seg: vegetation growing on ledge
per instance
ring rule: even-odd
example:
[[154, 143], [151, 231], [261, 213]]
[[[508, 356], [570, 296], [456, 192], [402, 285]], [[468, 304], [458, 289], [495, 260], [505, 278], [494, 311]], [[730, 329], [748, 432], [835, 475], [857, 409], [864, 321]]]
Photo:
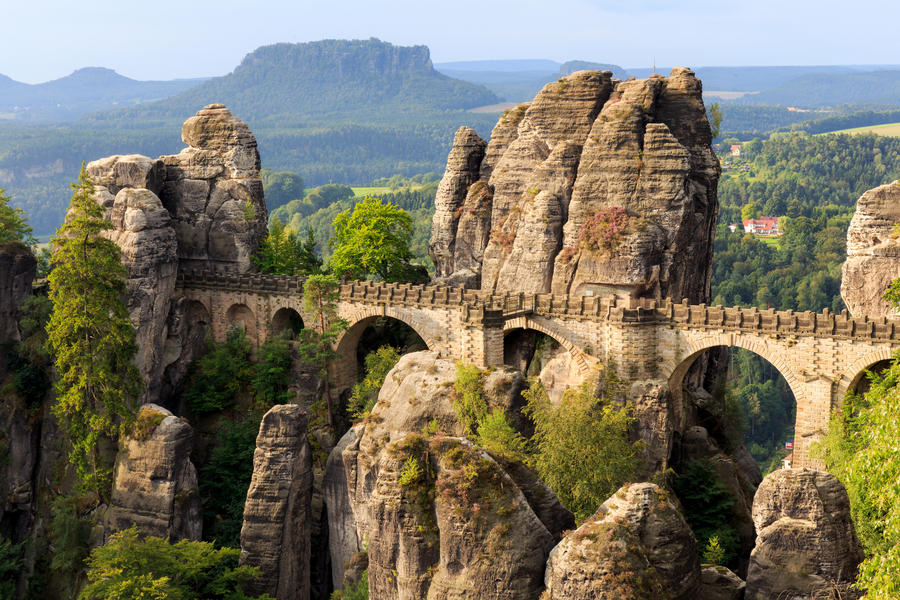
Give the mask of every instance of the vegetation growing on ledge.
[[579, 243], [584, 247], [590, 250], [608, 253], [613, 253], [623, 238], [631, 220], [623, 207], [613, 206], [596, 211], [579, 227], [578, 236]]
[[370, 413], [377, 401], [378, 396], [387, 374], [397, 363], [401, 357], [399, 350], [392, 346], [383, 346], [365, 356], [365, 374], [363, 380], [353, 386], [350, 397], [347, 403], [347, 413], [353, 420], [360, 420]]

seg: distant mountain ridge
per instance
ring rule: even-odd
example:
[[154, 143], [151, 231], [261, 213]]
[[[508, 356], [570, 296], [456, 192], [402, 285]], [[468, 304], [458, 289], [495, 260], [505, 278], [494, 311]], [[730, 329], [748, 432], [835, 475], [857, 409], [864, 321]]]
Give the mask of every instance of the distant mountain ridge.
[[0, 75], [0, 112], [6, 120], [31, 121], [62, 121], [76, 119], [87, 113], [113, 108], [122, 105], [131, 105], [161, 99], [178, 93], [198, 84], [203, 79], [193, 79], [162, 81], [138, 81], [121, 75], [110, 69], [99, 67], [87, 67], [75, 71], [69, 75], [55, 80], [37, 84], [28, 84], [16, 81], [4, 75]]
[[384, 120], [388, 113], [409, 113], [460, 110], [497, 103], [501, 100], [484, 86], [451, 78], [436, 71], [432, 66], [429, 49], [425, 46], [400, 47], [374, 38], [367, 40], [326, 40], [295, 44], [282, 43], [260, 47], [245, 57], [232, 73], [208, 80], [175, 96], [155, 103], [93, 117], [97, 121], [121, 119], [180, 119], [208, 103], [223, 102], [236, 114], [256, 125], [261, 121], [303, 123], [311, 119], [324, 120], [369, 114], [377, 120]]

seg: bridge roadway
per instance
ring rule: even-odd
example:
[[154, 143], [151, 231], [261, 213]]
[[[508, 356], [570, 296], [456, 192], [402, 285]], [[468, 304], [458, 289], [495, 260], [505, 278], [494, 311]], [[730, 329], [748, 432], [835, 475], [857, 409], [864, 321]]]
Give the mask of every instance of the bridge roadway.
[[[350, 324], [337, 342], [338, 359], [333, 372], [336, 390], [348, 389], [357, 379], [356, 347], [365, 328], [380, 316], [396, 319], [413, 328], [430, 349], [445, 357], [483, 367], [504, 364], [504, 336], [517, 329], [537, 330], [556, 340], [568, 351], [584, 377], [612, 363], [621, 377], [631, 380], [654, 380], [668, 385], [676, 418], [681, 418], [682, 384], [689, 367], [704, 351], [718, 346], [746, 348], [768, 360], [786, 378], [797, 403], [794, 454], [794, 466], [814, 466], [818, 463], [809, 456], [810, 445], [826, 431], [831, 412], [840, 407], [846, 392], [854, 390], [867, 369], [890, 358], [900, 347], [900, 319], [850, 317], [845, 310], [840, 314], [765, 310], [689, 304], [683, 301], [562, 296], [549, 294], [494, 294], [445, 286], [354, 282], [342, 285], [337, 313]], [[229, 325], [242, 325], [255, 345], [263, 343], [268, 335], [297, 323], [311, 321], [302, 304], [302, 278], [253, 274], [240, 275], [197, 271], [179, 274], [176, 289], [193, 307], [188, 313], [210, 326], [214, 339], [223, 340]]]

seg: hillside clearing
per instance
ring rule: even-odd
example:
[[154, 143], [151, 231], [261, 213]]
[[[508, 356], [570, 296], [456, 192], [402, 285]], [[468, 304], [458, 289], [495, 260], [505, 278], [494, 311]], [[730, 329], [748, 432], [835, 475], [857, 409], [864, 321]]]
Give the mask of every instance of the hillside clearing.
[[845, 134], [858, 134], [873, 133], [879, 135], [890, 137], [900, 137], [900, 123], [889, 123], [891, 124], [886, 124], [867, 126], [847, 129], [830, 132], [828, 133]]

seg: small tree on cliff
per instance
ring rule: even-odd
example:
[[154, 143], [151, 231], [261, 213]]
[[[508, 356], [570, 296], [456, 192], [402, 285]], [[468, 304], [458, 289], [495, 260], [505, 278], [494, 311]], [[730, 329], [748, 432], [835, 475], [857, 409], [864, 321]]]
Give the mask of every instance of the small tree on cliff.
[[347, 322], [337, 316], [337, 303], [340, 293], [340, 282], [332, 275], [310, 275], [304, 283], [304, 300], [305, 310], [313, 316], [312, 327], [301, 329], [301, 341], [299, 353], [303, 360], [317, 368], [324, 385], [323, 391], [327, 406], [329, 425], [334, 426], [334, 417], [328, 373], [329, 362], [338, 356], [334, 346], [341, 332], [347, 328]]
[[36, 241], [32, 235], [33, 231], [26, 221], [23, 210], [9, 206], [10, 198], [4, 194], [4, 190], [0, 187], [0, 243], [15, 241], [20, 241], [32, 246]]
[[70, 458], [84, 487], [97, 492], [103, 499], [110, 483], [111, 465], [103, 457], [99, 445], [106, 440], [112, 440], [133, 424], [136, 402], [140, 389], [140, 378], [133, 361], [136, 350], [135, 334], [124, 301], [126, 271], [121, 262], [120, 248], [100, 234], [113, 227], [94, 198], [94, 187], [82, 165], [65, 224], [58, 231], [53, 241], [55, 267], [48, 278], [53, 309], [47, 329], [49, 344], [53, 352], [58, 373], [57, 398], [53, 411], [66, 429], [71, 447]]

